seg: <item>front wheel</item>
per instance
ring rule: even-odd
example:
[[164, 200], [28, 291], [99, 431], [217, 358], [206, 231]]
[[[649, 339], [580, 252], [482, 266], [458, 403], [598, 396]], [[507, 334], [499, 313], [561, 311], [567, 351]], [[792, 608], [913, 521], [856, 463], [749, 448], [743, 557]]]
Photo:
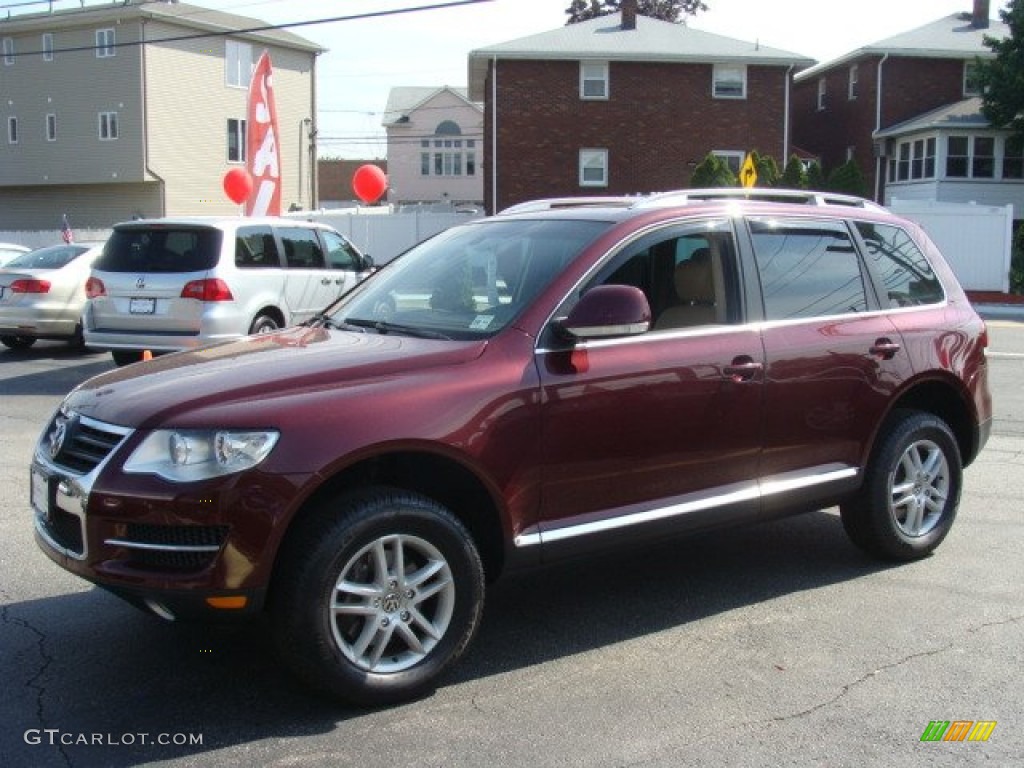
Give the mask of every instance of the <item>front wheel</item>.
[[6, 335], [0, 336], [0, 343], [13, 350], [17, 350], [28, 349], [36, 343], [37, 339], [35, 337]]
[[962, 461], [958, 445], [948, 425], [939, 417], [919, 411], [898, 411], [893, 414], [879, 440], [867, 470], [864, 485], [858, 495], [841, 506], [842, 523], [852, 541], [871, 555], [892, 560], [912, 560], [928, 555], [941, 543], [951, 528], [957, 512], [962, 484]]
[[433, 688], [440, 673], [466, 649], [479, 624], [484, 598], [484, 571], [473, 540], [462, 524], [447, 509], [420, 495], [378, 488], [319, 506], [286, 543], [271, 593], [271, 612], [278, 648], [285, 661], [310, 685], [338, 698], [362, 705], [385, 705], [411, 699]]

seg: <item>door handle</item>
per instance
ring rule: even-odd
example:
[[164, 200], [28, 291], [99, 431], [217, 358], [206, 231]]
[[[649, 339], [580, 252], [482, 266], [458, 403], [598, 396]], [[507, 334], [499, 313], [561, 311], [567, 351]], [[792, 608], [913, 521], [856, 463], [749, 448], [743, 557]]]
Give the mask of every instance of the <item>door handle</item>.
[[739, 356], [733, 360], [731, 364], [723, 367], [723, 373], [734, 382], [738, 383], [754, 379], [763, 369], [763, 365], [752, 358], [748, 356]]
[[901, 348], [900, 344], [893, 342], [887, 338], [879, 338], [869, 349], [870, 354], [880, 359], [887, 360], [892, 359]]
[[327, 286], [325, 285], [329, 285], [332, 282], [330, 278], [321, 278], [321, 284]]

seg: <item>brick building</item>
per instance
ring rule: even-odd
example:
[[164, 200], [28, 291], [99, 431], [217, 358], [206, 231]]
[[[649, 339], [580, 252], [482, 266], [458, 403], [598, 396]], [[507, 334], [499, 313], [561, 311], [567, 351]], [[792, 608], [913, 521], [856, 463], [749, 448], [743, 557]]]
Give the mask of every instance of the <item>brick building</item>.
[[622, 12], [470, 52], [469, 57], [469, 99], [484, 102], [483, 163], [485, 204], [490, 213], [534, 197], [633, 194], [688, 187], [694, 168], [710, 153], [722, 156], [737, 170], [746, 152], [754, 150], [783, 162], [790, 152], [789, 111], [792, 73], [814, 62], [797, 54], [720, 36], [635, 14], [635, 3], [623, 2]]
[[[978, 85], [974, 75], [976, 60], [993, 56], [983, 37], [1006, 37], [1010, 30], [1003, 24], [989, 19], [989, 0], [975, 0], [972, 11], [944, 17], [921, 27], [863, 47], [838, 58], [801, 71], [795, 76], [793, 91], [793, 143], [819, 157], [825, 174], [853, 158], [877, 201], [885, 202], [894, 186], [918, 187], [917, 182], [931, 182], [930, 199], [957, 200], [938, 193], [943, 182], [951, 181], [958, 192], [977, 200], [978, 187], [968, 193], [962, 181], [1000, 181], [1007, 134], [989, 126], [981, 115]], [[947, 162], [962, 152], [969, 170], [978, 156], [986, 176], [960, 175], [958, 162]]]

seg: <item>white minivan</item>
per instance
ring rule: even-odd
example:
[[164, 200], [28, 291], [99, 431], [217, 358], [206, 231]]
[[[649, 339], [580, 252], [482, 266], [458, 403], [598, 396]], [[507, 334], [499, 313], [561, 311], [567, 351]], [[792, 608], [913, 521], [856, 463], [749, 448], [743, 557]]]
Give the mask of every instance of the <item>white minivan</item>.
[[372, 261], [335, 230], [321, 223], [275, 218], [209, 218], [197, 217], [132, 221], [116, 225], [100, 257], [94, 263], [86, 288], [87, 300], [82, 319], [85, 345], [96, 350], [110, 350], [118, 366], [138, 361], [147, 350], [156, 354], [198, 347], [250, 334], [265, 333], [307, 320], [352, 287], [372, 270]]

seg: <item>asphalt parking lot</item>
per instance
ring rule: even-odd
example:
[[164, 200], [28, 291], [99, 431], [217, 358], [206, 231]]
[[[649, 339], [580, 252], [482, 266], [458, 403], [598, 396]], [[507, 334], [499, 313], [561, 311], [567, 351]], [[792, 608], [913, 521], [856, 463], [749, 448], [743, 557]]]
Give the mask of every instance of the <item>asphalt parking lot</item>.
[[[0, 766], [446, 766], [592, 766], [602, 768], [694, 766], [939, 766], [1024, 764], [1024, 525], [1018, 485], [1024, 471], [1024, 324], [998, 320], [991, 323], [991, 376], [997, 415], [994, 433], [980, 459], [967, 470], [959, 519], [933, 558], [897, 567], [870, 561], [847, 541], [835, 509], [746, 529], [704, 535], [624, 556], [580, 561], [498, 583], [491, 591], [481, 631], [468, 654], [435, 694], [391, 709], [360, 711], [312, 697], [276, 664], [263, 627], [166, 625], [60, 570], [32, 542], [28, 497], [28, 462], [35, 440], [50, 412], [76, 382], [113, 366], [106, 355], [73, 352], [61, 344], [41, 343], [27, 352], [0, 352], [0, 542]], [[995, 722], [987, 742], [925, 742], [920, 739], [932, 721]]]

